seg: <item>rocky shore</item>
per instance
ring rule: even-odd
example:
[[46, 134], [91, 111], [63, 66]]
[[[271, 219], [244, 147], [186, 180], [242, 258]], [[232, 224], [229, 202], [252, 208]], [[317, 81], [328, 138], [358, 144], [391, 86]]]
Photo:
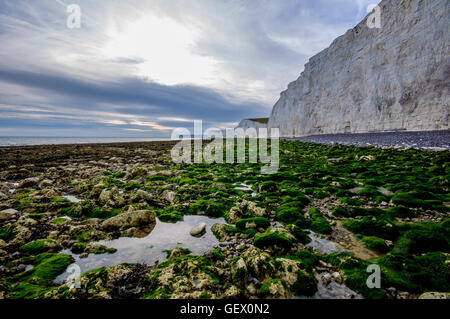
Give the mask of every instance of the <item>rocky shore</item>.
[[[17, 147], [0, 147], [0, 298], [146, 298], [392, 298], [447, 298], [450, 290], [450, 266], [449, 175], [450, 151], [426, 152], [421, 150], [316, 144], [285, 140], [280, 142], [280, 171], [271, 175], [260, 175], [260, 163], [176, 165], [169, 156], [174, 142], [155, 142]], [[191, 229], [191, 235], [201, 238], [212, 232], [217, 240], [215, 248], [201, 255], [195, 254], [183, 243], [166, 251], [166, 258], [152, 264], [126, 263], [98, 268], [82, 273], [78, 288], [57, 280], [75, 260], [95, 255], [112, 257], [122, 252], [108, 244], [121, 238], [149, 238], [158, 223], [183, 223], [187, 215], [200, 215], [222, 219], [210, 227], [201, 223]], [[367, 266], [378, 264], [382, 274], [381, 289], [367, 288]]]
[[368, 146], [391, 147], [402, 149], [412, 148], [426, 150], [450, 150], [450, 130], [442, 130], [440, 131], [424, 131], [418, 132], [408, 131], [386, 132], [363, 133], [345, 134], [326, 134], [294, 138], [290, 138], [287, 140], [293, 140], [325, 144], [329, 145], [336, 144], [363, 146]]

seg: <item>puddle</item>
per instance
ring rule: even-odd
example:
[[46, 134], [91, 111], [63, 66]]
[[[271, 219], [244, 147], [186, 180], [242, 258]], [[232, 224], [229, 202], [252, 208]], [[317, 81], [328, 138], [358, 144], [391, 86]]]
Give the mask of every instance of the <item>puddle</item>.
[[[224, 218], [213, 219], [205, 216], [184, 216], [184, 221], [179, 222], [174, 224], [170, 223], [163, 223], [158, 220], [153, 230], [147, 237], [141, 238], [127, 238], [123, 237], [115, 240], [95, 242], [97, 244], [104, 245], [110, 248], [116, 248], [118, 252], [111, 254], [103, 254], [99, 255], [91, 254], [86, 258], [81, 258], [77, 255], [72, 254], [69, 250], [65, 250], [60, 253], [72, 255], [75, 260], [75, 264], [79, 266], [82, 273], [105, 266], [108, 267], [117, 265], [123, 263], [143, 263], [149, 265], [164, 261], [168, 258], [165, 250], [169, 250], [179, 247], [190, 249], [192, 254], [197, 255], [202, 255], [218, 246], [219, 242], [209, 229], [214, 223], [225, 223]], [[189, 235], [191, 228], [200, 223], [206, 223], [207, 227], [206, 234], [199, 238]], [[54, 282], [60, 282], [65, 281], [70, 274], [66, 272], [58, 277]]]
[[314, 248], [312, 249], [317, 249], [322, 251], [323, 253], [328, 254], [339, 251], [347, 251], [344, 249], [338, 244], [325, 238], [320, 237], [319, 235], [311, 231], [309, 231], [311, 232], [307, 235], [313, 240], [305, 246], [310, 247]]
[[78, 203], [83, 201], [74, 196], [70, 195], [65, 195], [60, 197], [67, 199], [71, 202]]

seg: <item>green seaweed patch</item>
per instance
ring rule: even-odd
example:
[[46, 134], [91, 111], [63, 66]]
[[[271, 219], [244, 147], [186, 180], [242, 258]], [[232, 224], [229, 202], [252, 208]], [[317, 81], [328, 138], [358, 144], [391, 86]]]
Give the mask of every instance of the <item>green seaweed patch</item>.
[[222, 202], [210, 200], [200, 199], [194, 203], [190, 205], [187, 211], [188, 214], [190, 214], [194, 215], [199, 213], [202, 212], [206, 215], [210, 217], [222, 217], [227, 210], [228, 210], [226, 206]]
[[273, 294], [272, 291], [271, 287], [274, 285], [277, 286], [280, 284], [286, 289], [288, 289], [288, 287], [285, 281], [281, 279], [277, 278], [275, 279], [271, 279], [266, 281], [261, 287], [258, 292], [259, 295], [264, 298]]
[[19, 250], [20, 252], [34, 254], [39, 254], [54, 249], [56, 245], [56, 242], [52, 239], [40, 239], [33, 241], [26, 244], [20, 247]]
[[415, 254], [433, 251], [450, 252], [450, 230], [443, 223], [439, 224], [429, 223], [422, 223], [413, 225], [414, 229], [406, 231], [400, 239], [396, 242], [396, 247], [407, 252]]
[[317, 291], [317, 282], [313, 273], [312, 272], [308, 272], [304, 270], [298, 270], [297, 273], [297, 279], [292, 286], [291, 289], [296, 296], [313, 296]]
[[311, 239], [306, 232], [302, 230], [299, 226], [292, 224], [286, 226], [286, 230], [287, 228], [291, 234], [293, 234], [299, 243], [306, 244], [310, 243], [312, 241]]
[[211, 251], [210, 252], [209, 256], [212, 261], [221, 261], [225, 260], [225, 257], [222, 250], [223, 249], [217, 248]]
[[343, 221], [343, 226], [354, 233], [359, 234], [367, 236], [378, 236], [383, 238], [392, 240], [396, 239], [399, 234], [399, 230], [395, 223], [391, 221], [391, 220], [384, 216], [365, 216], [359, 219], [349, 220]]
[[171, 295], [169, 289], [165, 287], [161, 287], [161, 288], [156, 289], [150, 293], [143, 296], [142, 299], [170, 299]]
[[68, 199], [57, 196], [56, 196], [52, 198], [52, 202], [57, 203], [70, 203], [70, 201]]
[[183, 209], [182, 205], [177, 205], [175, 206], [169, 206], [162, 209], [156, 211], [158, 217], [160, 221], [165, 222], [171, 223], [175, 223], [184, 219], [184, 216], [181, 210], [182, 209]]
[[70, 264], [74, 261], [70, 255], [60, 254], [54, 254], [44, 253], [29, 259], [33, 261], [36, 266], [30, 270], [6, 279], [6, 281], [10, 283], [11, 288], [9, 298], [14, 299], [32, 299], [45, 298], [45, 294], [57, 288], [51, 285], [56, 278], [56, 277], [65, 271]]
[[389, 251], [390, 249], [389, 247], [383, 239], [375, 236], [363, 236], [362, 235], [361, 240], [367, 248], [371, 249], [380, 253], [385, 253]]
[[391, 200], [396, 205], [402, 205], [408, 207], [420, 207], [428, 209], [432, 209], [440, 211], [447, 212], [448, 211], [448, 207], [442, 205], [442, 201], [436, 196], [430, 192], [414, 190], [409, 192], [397, 191], [393, 196]]
[[294, 241], [283, 233], [278, 231], [270, 231], [273, 229], [269, 228], [266, 232], [255, 236], [254, 243], [255, 246], [263, 249], [268, 247], [277, 246], [285, 249], [289, 249]]
[[58, 218], [54, 218], [51, 222], [56, 225], [58, 225], [66, 223], [68, 220], [67, 218], [59, 217]]
[[325, 219], [319, 209], [315, 207], [314, 207], [309, 210], [309, 212], [310, 216], [312, 220], [312, 221], [309, 227], [312, 230], [318, 233], [325, 234], [331, 234], [332, 230], [331, 224]]
[[5, 226], [7, 227], [0, 228], [0, 239], [4, 240], [7, 242], [13, 240], [17, 234], [18, 233], [14, 231], [14, 227], [12, 226]]
[[405, 217], [414, 217], [415, 215], [415, 213], [410, 209], [404, 206], [398, 206], [390, 208], [385, 212], [390, 216], [393, 217], [407, 218]]
[[364, 203], [365, 202], [360, 199], [352, 197], [342, 197], [338, 199], [341, 203], [353, 206], [360, 206], [364, 204]]
[[298, 204], [301, 202], [290, 202], [292, 203], [287, 203], [282, 205], [277, 209], [276, 213], [276, 217], [278, 221], [290, 224], [290, 223], [294, 223], [298, 220], [300, 220], [306, 222], [306, 218], [304, 216], [302, 209], [305, 206], [302, 204]]

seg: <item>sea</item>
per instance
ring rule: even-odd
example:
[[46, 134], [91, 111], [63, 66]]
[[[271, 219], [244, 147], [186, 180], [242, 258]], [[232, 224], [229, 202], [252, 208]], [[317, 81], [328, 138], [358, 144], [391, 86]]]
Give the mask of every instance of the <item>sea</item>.
[[137, 137], [21, 137], [17, 136], [11, 137], [0, 136], [0, 146], [20, 146], [43, 145], [49, 145], [72, 144], [81, 144], [104, 143], [140, 142], [159, 141], [164, 141], [171, 140], [168, 138], [159, 138]]

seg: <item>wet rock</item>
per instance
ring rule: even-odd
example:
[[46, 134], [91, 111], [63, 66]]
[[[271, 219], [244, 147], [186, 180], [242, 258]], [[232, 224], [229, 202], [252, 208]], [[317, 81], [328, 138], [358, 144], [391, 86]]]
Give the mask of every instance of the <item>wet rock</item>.
[[232, 276], [234, 280], [242, 282], [246, 282], [248, 274], [247, 270], [247, 266], [243, 258], [240, 258], [232, 264], [232, 268], [231, 270]]
[[18, 188], [27, 188], [37, 186], [40, 180], [40, 178], [38, 177], [33, 177], [25, 179], [20, 182], [19, 183]]
[[195, 225], [190, 231], [190, 235], [193, 236], [198, 237], [203, 235], [206, 231], [206, 223], [202, 223]]
[[257, 206], [257, 203], [251, 201], [243, 200], [243, 201], [239, 203], [231, 209], [227, 217], [227, 221], [234, 224], [245, 216], [246, 217], [263, 217], [267, 215], [266, 210], [263, 208]]
[[212, 225], [211, 230], [212, 232], [220, 242], [223, 242], [227, 240], [229, 236], [228, 234], [228, 230], [232, 227], [226, 224], [217, 223]]
[[99, 183], [94, 186], [93, 187], [91, 191], [91, 196], [97, 198], [98, 198], [103, 190], [107, 188], [107, 186], [106, 185], [102, 183]]
[[330, 273], [326, 273], [321, 276], [321, 280], [326, 287], [332, 280], [332, 275]]
[[228, 299], [237, 299], [241, 297], [242, 293], [240, 289], [234, 285], [232, 285], [224, 292], [223, 297], [223, 298]]
[[0, 211], [0, 221], [5, 221], [15, 216], [19, 213], [17, 210], [11, 208], [9, 209], [8, 209]]
[[170, 253], [168, 260], [170, 260], [186, 255], [190, 253], [191, 252], [187, 249], [183, 248], [176, 247], [178, 248], [174, 248]]
[[425, 292], [418, 297], [418, 299], [450, 299], [450, 293], [446, 292]]
[[2, 192], [0, 192], [0, 200], [6, 200], [8, 198], [7, 195], [6, 195]]
[[171, 203], [175, 203], [176, 193], [172, 191], [167, 191], [169, 190], [165, 191], [164, 191], [162, 195], [163, 198]]
[[241, 254], [241, 257], [244, 262], [246, 266], [252, 274], [254, 278], [255, 277], [262, 281], [267, 278], [270, 277], [270, 273], [272, 269], [268, 263], [271, 257], [268, 253], [254, 246], [250, 246], [245, 252]]
[[334, 281], [339, 284], [342, 284], [343, 280], [343, 279], [340, 273], [338, 272], [333, 272], [332, 275]]
[[274, 279], [264, 282], [259, 292], [262, 296], [268, 299], [288, 299], [292, 297], [292, 294], [283, 280], [279, 279]]
[[46, 179], [42, 180], [39, 184], [39, 188], [42, 189], [51, 188], [53, 185], [53, 181], [49, 180], [50, 179]]

